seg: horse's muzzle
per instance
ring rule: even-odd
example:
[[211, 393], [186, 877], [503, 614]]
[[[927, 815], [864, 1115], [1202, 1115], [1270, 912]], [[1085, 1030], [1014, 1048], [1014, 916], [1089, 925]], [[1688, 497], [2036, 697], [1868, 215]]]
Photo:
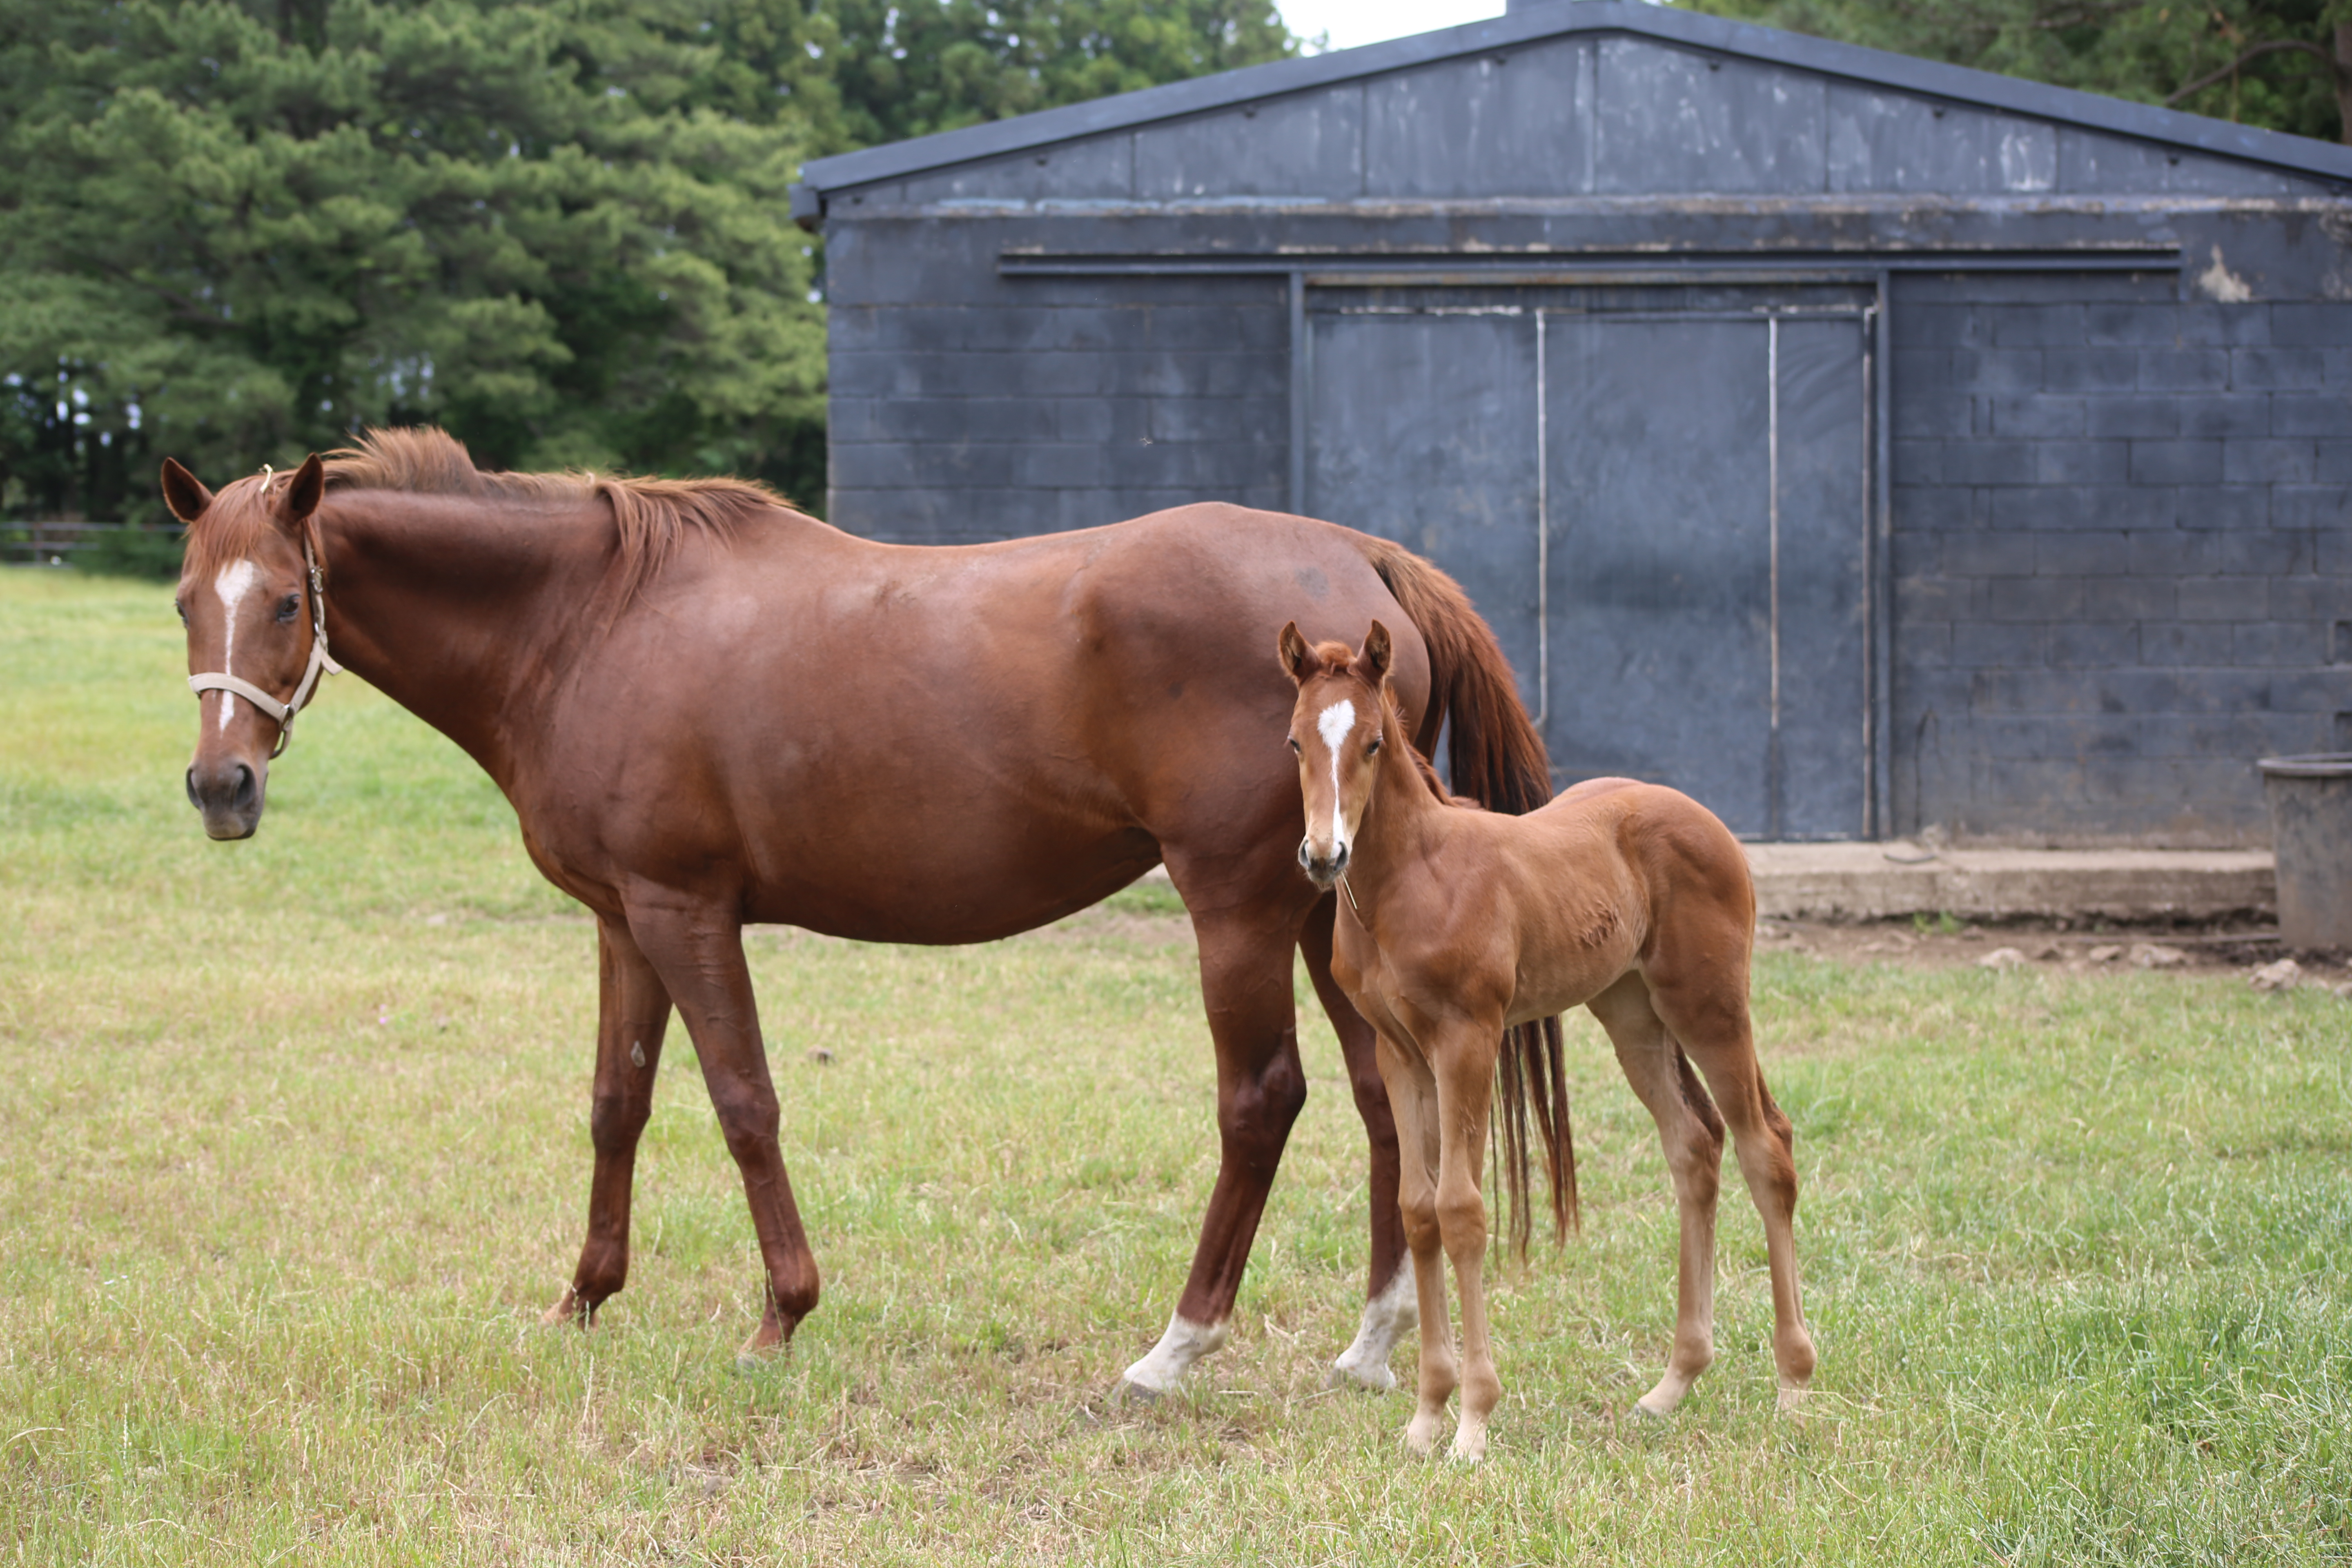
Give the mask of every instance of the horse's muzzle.
[[1349, 847], [1344, 844], [1338, 845], [1328, 858], [1316, 855], [1311, 838], [1303, 838], [1298, 850], [1298, 861], [1309, 878], [1319, 889], [1329, 889], [1345, 871], [1349, 861]]
[[200, 763], [188, 768], [185, 783], [189, 801], [201, 812], [207, 835], [217, 841], [248, 838], [257, 831], [264, 803], [266, 778], [243, 761], [229, 760], [207, 765]]

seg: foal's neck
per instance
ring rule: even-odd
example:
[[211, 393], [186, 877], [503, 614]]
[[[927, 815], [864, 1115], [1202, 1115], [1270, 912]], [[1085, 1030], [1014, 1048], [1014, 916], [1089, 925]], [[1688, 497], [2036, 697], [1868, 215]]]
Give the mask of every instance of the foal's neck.
[[1381, 698], [1382, 747], [1379, 754], [1376, 781], [1351, 849], [1348, 877], [1360, 914], [1369, 927], [1392, 879], [1408, 873], [1426, 849], [1433, 833], [1443, 827], [1442, 816], [1453, 809], [1436, 796], [1423, 776], [1411, 741], [1392, 701]]

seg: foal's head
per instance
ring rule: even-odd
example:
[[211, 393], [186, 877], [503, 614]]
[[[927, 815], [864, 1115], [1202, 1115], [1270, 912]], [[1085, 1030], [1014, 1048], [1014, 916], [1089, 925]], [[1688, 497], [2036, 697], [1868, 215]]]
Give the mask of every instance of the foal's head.
[[[324, 467], [315, 455], [294, 474], [240, 479], [215, 495], [176, 461], [165, 458], [161, 480], [168, 507], [189, 529], [175, 605], [186, 627], [190, 673], [231, 675], [285, 703], [297, 693], [310, 659], [314, 636], [302, 541], [323, 494]], [[199, 741], [185, 779], [187, 794], [214, 839], [247, 838], [256, 831], [262, 812], [269, 759], [285, 726], [249, 700], [228, 689], [201, 691]]]
[[1307, 827], [1297, 854], [1300, 863], [1316, 885], [1328, 889], [1344, 872], [1375, 783], [1383, 740], [1384, 689], [1391, 665], [1391, 643], [1386, 627], [1373, 620], [1360, 655], [1337, 642], [1309, 647], [1293, 621], [1284, 626], [1278, 645], [1281, 662], [1299, 689], [1287, 742], [1298, 760]]

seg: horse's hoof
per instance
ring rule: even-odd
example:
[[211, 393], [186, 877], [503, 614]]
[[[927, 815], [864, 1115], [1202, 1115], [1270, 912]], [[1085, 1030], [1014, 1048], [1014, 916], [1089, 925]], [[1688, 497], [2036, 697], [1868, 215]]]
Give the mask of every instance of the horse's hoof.
[[1486, 1452], [1486, 1442], [1483, 1433], [1474, 1440], [1466, 1442], [1458, 1435], [1447, 1456], [1450, 1463], [1466, 1466], [1475, 1465], [1483, 1461]]
[[1153, 1405], [1160, 1400], [1166, 1391], [1150, 1387], [1123, 1376], [1113, 1390], [1113, 1398], [1118, 1402], [1139, 1405]]
[[1335, 1389], [1350, 1388], [1369, 1393], [1391, 1393], [1398, 1386], [1394, 1373], [1385, 1364], [1352, 1365], [1343, 1357], [1332, 1365], [1327, 1377], [1327, 1386]]
[[1437, 1436], [1437, 1426], [1434, 1420], [1426, 1422], [1417, 1419], [1408, 1426], [1403, 1436], [1404, 1447], [1415, 1457], [1426, 1458], [1434, 1452]]
[[593, 1323], [593, 1310], [581, 1307], [575, 1289], [567, 1289], [560, 1300], [543, 1313], [541, 1320], [542, 1326], [556, 1327], [570, 1324], [584, 1330]]
[[1779, 1388], [1777, 1405], [1779, 1412], [1784, 1415], [1801, 1415], [1807, 1410], [1811, 1400], [1811, 1391], [1807, 1387], [1784, 1385]]

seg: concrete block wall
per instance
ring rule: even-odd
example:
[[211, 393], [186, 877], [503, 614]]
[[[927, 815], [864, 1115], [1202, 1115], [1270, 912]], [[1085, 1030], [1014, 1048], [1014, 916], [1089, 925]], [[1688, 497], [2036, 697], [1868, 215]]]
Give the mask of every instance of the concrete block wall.
[[2171, 276], [1901, 278], [1894, 299], [1894, 808], [1898, 831], [1938, 825], [1960, 837], [2011, 842], [2119, 840], [2226, 847], [2266, 838], [2263, 798], [2251, 763], [2261, 755], [2352, 747], [2352, 305], [2187, 301]]
[[[994, 226], [968, 221], [920, 225], [930, 232], [866, 247], [871, 225], [853, 226], [835, 241], [830, 270], [838, 282], [830, 308], [830, 521], [857, 534], [900, 542], [960, 543], [1101, 524], [1205, 499], [1280, 510], [1286, 496], [1289, 368], [1286, 294], [1281, 279], [1000, 279]], [[936, 266], [943, 249], [971, 251], [965, 267]], [[898, 278], [909, 255], [928, 258], [920, 278]]]

